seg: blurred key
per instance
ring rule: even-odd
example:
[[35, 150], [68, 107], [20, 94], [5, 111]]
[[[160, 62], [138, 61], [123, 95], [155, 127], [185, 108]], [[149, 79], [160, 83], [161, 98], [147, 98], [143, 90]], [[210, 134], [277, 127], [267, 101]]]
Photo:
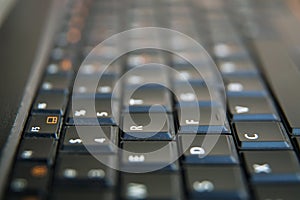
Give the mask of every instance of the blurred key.
[[290, 149], [291, 147], [288, 137], [283, 131], [283, 128], [279, 123], [275, 122], [236, 122], [235, 125], [239, 145], [241, 149]]
[[[92, 155], [88, 154], [80, 155], [64, 154], [60, 154], [58, 158], [57, 164], [56, 175], [56, 181], [60, 182], [64, 184], [83, 185], [89, 184], [92, 185], [102, 185], [111, 186], [115, 184], [115, 180], [116, 176], [114, 170], [105, 165], [99, 160], [98, 160]], [[116, 162], [116, 157], [109, 155], [103, 155], [102, 158], [109, 162]]]
[[80, 200], [84, 199], [93, 200], [101, 200], [99, 199], [108, 200], [114, 200], [116, 195], [114, 191], [114, 189], [100, 188], [102, 187], [96, 188], [98, 187], [92, 188], [88, 186], [84, 187], [77, 186], [79, 187], [73, 186], [66, 187], [61, 187], [57, 186], [59, 187], [54, 187], [54, 189], [51, 193], [51, 199], [56, 200], [66, 200], [70, 199], [75, 200]]
[[258, 73], [256, 67], [251, 59], [249, 58], [250, 59], [240, 60], [231, 60], [225, 61], [219, 60], [218, 62], [218, 66], [222, 74], [226, 75], [231, 74], [254, 74]]
[[266, 199], [275, 200], [296, 200], [300, 199], [300, 193], [299, 189], [300, 185], [299, 183], [283, 183], [275, 184], [269, 183], [271, 184], [258, 184], [254, 186], [254, 192], [257, 199], [262, 200], [268, 200]]
[[140, 87], [135, 90], [131, 87], [125, 87], [124, 94], [124, 108], [126, 111], [135, 112], [148, 112], [151, 107], [151, 111], [165, 112], [171, 112], [172, 110], [171, 97], [170, 93], [168, 89], [162, 86], [155, 84], [147, 84], [149, 85], [144, 85]]
[[206, 85], [203, 81], [191, 81], [187, 83], [185, 82], [175, 82], [174, 88], [175, 92], [175, 97], [177, 97], [177, 101], [183, 102], [200, 101], [212, 101], [208, 89]]
[[41, 90], [46, 91], [60, 91], [69, 92], [70, 82], [71, 82], [71, 78], [70, 76], [60, 75], [47, 75], [44, 79], [41, 85]]
[[152, 170], [150, 171], [164, 169], [171, 170], [175, 170], [178, 168], [178, 164], [176, 164], [177, 154], [177, 147], [176, 142], [170, 141], [172, 142], [162, 141], [125, 141], [121, 143], [122, 147], [125, 151], [122, 154], [122, 168], [131, 170], [129, 171], [136, 170], [138, 173], [139, 171]]
[[226, 199], [230, 200], [239, 199], [248, 199], [247, 191], [240, 168], [235, 166], [190, 166], [186, 167], [185, 166], [186, 180], [189, 199]]
[[298, 160], [294, 152], [292, 151], [255, 151], [251, 152], [249, 151], [247, 152], [243, 152], [243, 157], [244, 157], [247, 169], [252, 182], [276, 182], [280, 183], [287, 182], [300, 182], [300, 170]]
[[10, 185], [9, 184], [10, 191], [23, 193], [27, 192], [44, 193], [46, 192], [48, 188], [49, 178], [50, 174], [49, 169], [45, 164], [41, 164], [37, 162], [22, 162], [20, 161], [16, 163]]
[[233, 120], [236, 121], [251, 120], [249, 121], [256, 120], [278, 120], [278, 117], [275, 111], [270, 99], [268, 97], [259, 95], [251, 96], [240, 96], [234, 95], [228, 97], [228, 101], [229, 107]]
[[238, 75], [240, 76], [234, 75], [226, 75], [228, 76], [224, 76], [226, 91], [227, 89], [227, 94], [229, 95], [232, 93], [238, 93], [241, 95], [243, 95], [243, 93], [250, 93], [250, 94], [255, 92], [260, 93], [266, 93], [265, 89], [262, 82], [257, 76], [249, 75]]
[[66, 109], [67, 103], [68, 97], [67, 99], [67, 94], [66, 94], [63, 92], [40, 92], [37, 97], [33, 106], [33, 110], [34, 112], [47, 113], [57, 113], [63, 115], [64, 115]]
[[175, 134], [174, 124], [172, 115], [164, 113], [157, 113], [154, 112], [150, 113], [125, 113], [122, 117], [122, 123], [121, 128], [123, 132], [122, 138], [126, 140], [172, 140]]
[[135, 174], [131, 174], [123, 173], [121, 177], [121, 195], [122, 199], [126, 199], [130, 200], [137, 199], [151, 199], [155, 200], [162, 199], [168, 199], [173, 200], [178, 199], [182, 199], [182, 195], [180, 179], [179, 175], [175, 173], [157, 173]]
[[[231, 136], [222, 135], [218, 136], [191, 135], [180, 135], [179, 138], [181, 150], [180, 150], [183, 154], [183, 162], [190, 164], [236, 164], [239, 162], [233, 139]], [[183, 152], [185, 148], [187, 150]]]
[[[68, 126], [65, 131], [63, 145], [63, 150], [69, 152], [87, 152], [87, 151], [95, 153], [112, 153], [116, 152], [117, 140], [117, 130], [115, 127], [103, 126], [102, 127], [96, 126]], [[101, 128], [102, 132], [99, 132]], [[77, 134], [79, 130], [80, 134]]]
[[21, 160], [38, 161], [42, 161], [49, 164], [52, 164], [56, 154], [57, 142], [55, 139], [51, 138], [24, 138], [21, 143], [19, 151], [17, 158]]
[[43, 114], [35, 114], [31, 115], [28, 121], [27, 126], [25, 130], [25, 134], [26, 136], [43, 137], [50, 137], [59, 138], [60, 120], [60, 116], [55, 114], [49, 114], [51, 115]]

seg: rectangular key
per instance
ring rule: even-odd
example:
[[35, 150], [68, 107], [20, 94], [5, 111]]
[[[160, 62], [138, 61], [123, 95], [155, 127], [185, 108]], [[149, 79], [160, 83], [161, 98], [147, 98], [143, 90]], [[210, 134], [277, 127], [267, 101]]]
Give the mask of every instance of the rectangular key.
[[238, 95], [232, 95], [228, 97], [229, 108], [234, 121], [244, 121], [254, 120], [252, 121], [259, 120], [277, 120], [279, 119], [277, 114], [269, 98], [263, 95], [240, 96]]
[[179, 167], [176, 161], [178, 156], [177, 151], [177, 147], [176, 142], [170, 141], [172, 142], [162, 141], [125, 141], [121, 143], [123, 149], [126, 150], [122, 154], [122, 168], [126, 169], [138, 171], [142, 172], [147, 169], [157, 170], [164, 169], [171, 170], [175, 170]]
[[237, 199], [248, 199], [247, 191], [241, 171], [239, 167], [235, 166], [186, 166], [185, 169], [187, 188], [189, 199], [226, 199], [230, 200]]
[[20, 193], [31, 192], [40, 193], [44, 193], [46, 192], [48, 188], [48, 184], [50, 176], [49, 168], [45, 164], [41, 164], [37, 162], [26, 162], [18, 161], [13, 169], [14, 171], [9, 187], [10, 191]]
[[54, 114], [49, 115], [45, 114], [35, 114], [31, 115], [27, 123], [27, 126], [25, 130], [25, 136], [44, 137], [50, 137], [59, 138], [60, 120], [60, 115]]
[[155, 173], [135, 174], [123, 173], [121, 177], [121, 195], [122, 199], [151, 199], [155, 200], [162, 199], [168, 199], [172, 200], [179, 199], [183, 199], [181, 187], [180, 176], [175, 173]]
[[50, 164], [52, 164], [54, 160], [56, 153], [57, 144], [58, 142], [53, 138], [24, 138], [21, 142], [18, 155], [17, 158], [21, 160], [40, 161]]
[[179, 135], [180, 147], [180, 151], [183, 155], [183, 162], [190, 164], [236, 164], [239, 162], [233, 139], [231, 136], [223, 135], [205, 135], [207, 136], [201, 135]]
[[122, 138], [126, 140], [171, 140], [175, 136], [175, 132], [173, 119], [172, 115], [164, 113], [125, 113], [122, 117], [122, 123], [121, 128], [123, 132]]
[[71, 81], [71, 76], [59, 75], [47, 75], [44, 79], [40, 89], [44, 91], [60, 91], [69, 92], [69, 89]]
[[109, 167], [100, 162], [101, 160], [111, 164], [116, 168], [116, 157], [111, 155], [102, 155], [99, 161], [92, 155], [87, 154], [83, 155], [69, 154], [60, 154], [57, 161], [56, 176], [56, 181], [63, 183], [61, 184], [84, 185], [88, 184], [92, 185], [94, 184], [98, 185], [100, 184], [102, 185], [111, 186], [115, 184], [115, 180], [116, 176], [115, 172]]
[[204, 81], [190, 81], [189, 83], [183, 82], [175, 82], [174, 86], [176, 101], [184, 102], [199, 101], [204, 101], [208, 102], [212, 101], [207, 87]]
[[[65, 131], [63, 145], [62, 147], [63, 151], [72, 152], [87, 152], [87, 151], [95, 153], [114, 153], [118, 150], [116, 148], [118, 144], [117, 141], [117, 133], [118, 129], [116, 127], [102, 126], [101, 127], [97, 126], [68, 126]], [[77, 133], [80, 132], [80, 134]]]
[[164, 112], [171, 112], [172, 110], [171, 97], [170, 93], [168, 89], [160, 85], [154, 84], [148, 84], [137, 88], [133, 87], [135, 86], [129, 87], [125, 87], [124, 95], [125, 95], [123, 100], [124, 100], [123, 104], [124, 108], [125, 111], [136, 112], [148, 112], [151, 107], [151, 111]]
[[290, 149], [291, 145], [289, 139], [287, 135], [284, 131], [283, 127], [280, 123], [276, 122], [236, 122], [235, 127], [237, 135], [239, 145], [241, 149]]
[[241, 96], [247, 94], [259, 93], [266, 94], [266, 90], [263, 84], [261, 79], [256, 75], [226, 75], [228, 76], [224, 76], [225, 87], [228, 95], [232, 94], [230, 93], [235, 93], [241, 95]]
[[252, 182], [276, 182], [280, 183], [285, 182], [291, 182], [300, 181], [300, 171], [298, 159], [293, 151], [256, 151], [250, 152], [243, 152], [243, 157], [244, 157], [247, 169]]
[[[69, 109], [68, 116], [68, 120], [67, 124], [70, 125], [75, 125], [73, 124], [82, 125], [99, 125], [99, 123], [102, 125], [113, 125], [118, 124], [119, 116], [118, 117], [119, 111], [119, 103], [116, 99], [108, 98], [95, 98], [95, 99], [91, 97], [80, 97], [73, 99]], [[94, 102], [95, 107], [91, 106]]]
[[68, 98], [66, 93], [62, 92], [40, 92], [37, 97], [33, 106], [33, 112], [46, 113], [55, 113], [59, 114], [64, 115], [66, 109]]
[[178, 116], [177, 115], [179, 125], [178, 132], [179, 133], [185, 134], [194, 133], [208, 133], [206, 132], [215, 133], [228, 133], [231, 131], [230, 130], [226, 116], [223, 116], [224, 121], [222, 121], [222, 117], [220, 116], [225, 115], [225, 111], [223, 112], [222, 113], [221, 107], [215, 107], [216, 112], [213, 117], [212, 115], [212, 111], [210, 105], [206, 105], [202, 106], [200, 103], [197, 107], [192, 106], [183, 104], [183, 106], [181, 107], [177, 106]]
[[233, 74], [257, 74], [258, 72], [256, 67], [253, 62], [249, 57], [249, 59], [245, 58], [247, 59], [239, 60], [241, 59], [235, 60], [236, 59], [228, 60], [227, 61], [221, 60], [217, 61], [217, 64], [222, 74], [226, 75]]
[[264, 199], [264, 200], [268, 199], [272, 200], [270, 199], [281, 200], [279, 199], [286, 200], [296, 200], [300, 199], [300, 193], [299, 189], [300, 185], [299, 183], [282, 183], [276, 184], [272, 183], [270, 184], [258, 184], [254, 186], [254, 192], [257, 199]]

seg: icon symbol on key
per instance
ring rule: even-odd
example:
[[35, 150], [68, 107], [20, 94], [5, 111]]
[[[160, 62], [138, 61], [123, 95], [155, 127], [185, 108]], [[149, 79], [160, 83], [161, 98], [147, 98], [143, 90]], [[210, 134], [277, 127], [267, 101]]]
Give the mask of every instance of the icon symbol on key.
[[144, 162], [145, 160], [145, 159], [144, 155], [131, 155], [128, 157], [128, 161], [131, 162], [135, 162], [133, 163], [138, 162]]
[[259, 135], [255, 133], [254, 134], [250, 134], [246, 133], [245, 135], [244, 133], [245, 138], [251, 140], [257, 140], [259, 137]]
[[148, 194], [147, 195], [148, 191], [147, 193], [147, 188], [144, 184], [134, 183], [129, 183], [127, 187], [127, 192], [126, 194], [129, 199], [142, 199], [146, 198]]
[[58, 120], [58, 117], [56, 116], [48, 116], [46, 120], [46, 123], [49, 124], [57, 124]]
[[201, 147], [193, 147], [190, 149], [190, 153], [193, 155], [204, 155], [205, 154], [205, 150]]
[[248, 113], [249, 112], [249, 108], [247, 107], [241, 106], [237, 106], [236, 105], [235, 110], [238, 114]]
[[37, 108], [40, 109], [46, 109], [47, 108], [47, 104], [45, 103], [38, 103], [38, 104]]
[[76, 117], [85, 116], [86, 114], [86, 110], [78, 110], [77, 111], [76, 110], [74, 114]]
[[210, 192], [214, 190], [214, 184], [212, 182], [205, 180], [206, 181], [198, 182], [200, 181], [195, 181], [193, 184], [193, 189], [198, 192]]
[[261, 164], [263, 165], [258, 164], [254, 164], [253, 167], [253, 168], [256, 174], [257, 173], [271, 173], [272, 169], [271, 171], [271, 168], [269, 164]]
[[107, 140], [104, 138], [96, 138], [93, 140], [97, 143], [103, 143]]

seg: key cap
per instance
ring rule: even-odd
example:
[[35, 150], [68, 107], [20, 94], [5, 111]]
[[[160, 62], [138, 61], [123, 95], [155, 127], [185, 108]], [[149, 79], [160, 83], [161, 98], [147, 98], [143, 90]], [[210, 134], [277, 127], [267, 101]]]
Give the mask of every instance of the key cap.
[[79, 200], [85, 199], [94, 200], [99, 199], [108, 200], [112, 200], [116, 199], [115, 197], [115, 193], [112, 189], [100, 188], [79, 187], [72, 186], [74, 187], [62, 188], [56, 187], [52, 193], [51, 195], [53, 200], [68, 200], [66, 199]]
[[[99, 98], [91, 99], [91, 97], [87, 98], [79, 98], [73, 99], [72, 103], [69, 109], [68, 116], [68, 125], [75, 125], [73, 124], [82, 125], [99, 125], [99, 123], [102, 125], [113, 125], [118, 124], [119, 104], [117, 100], [109, 98]], [[95, 106], [95, 107], [91, 106], [91, 102], [94, 102]]]
[[211, 117], [212, 113], [211, 108], [208, 104], [203, 106], [200, 103], [198, 107], [196, 107], [192, 106], [183, 104], [183, 106], [181, 107], [177, 106], [178, 115], [177, 116], [179, 125], [178, 132], [178, 133], [182, 134], [195, 133], [208, 133], [206, 132], [215, 133], [226, 133], [230, 132], [230, 131], [226, 117], [224, 115], [225, 122], [223, 121], [221, 116], [226, 113], [221, 111], [221, 108], [215, 107], [216, 111], [215, 116]]
[[200, 101], [205, 101], [207, 102], [212, 101], [207, 87], [205, 83], [201, 81], [190, 81], [189, 84], [184, 82], [175, 82], [174, 88], [175, 90], [175, 97], [177, 97], [177, 101], [183, 102]]
[[286, 184], [280, 183], [278, 184], [259, 184], [254, 186], [254, 190], [256, 198], [260, 200], [286, 200], [296, 200], [300, 199], [300, 193], [299, 189], [300, 185], [299, 183], [294, 183]]
[[171, 140], [175, 135], [173, 119], [171, 115], [164, 113], [125, 113], [122, 118], [122, 132], [123, 130], [122, 138], [126, 140]]
[[134, 141], [124, 141], [122, 144], [123, 149], [125, 150], [122, 154], [122, 163], [123, 169], [137, 172], [139, 171], [143, 172], [148, 169], [152, 171], [155, 169], [159, 169], [176, 170], [178, 166], [177, 162], [173, 162], [177, 160], [177, 147], [175, 142], [159, 141], [138, 141], [140, 142]]
[[73, 62], [69, 59], [64, 59], [59, 62], [52, 62], [48, 65], [46, 70], [47, 74], [54, 74], [58, 75], [61, 74], [68, 75], [72, 75], [74, 72], [73, 66]]
[[68, 99], [66, 94], [62, 92], [40, 92], [37, 97], [33, 106], [33, 112], [40, 113], [56, 113], [62, 115], [64, 115]]
[[22, 160], [37, 161], [42, 161], [49, 164], [52, 164], [55, 157], [57, 145], [57, 142], [52, 138], [25, 138], [23, 139], [22, 139], [18, 155], [18, 159]]
[[174, 68], [176, 71], [176, 73], [171, 77], [173, 77], [173, 81], [194, 81], [192, 80], [199, 81], [203, 81], [203, 77], [200, 74], [194, 67], [190, 65], [186, 65], [182, 66], [181, 65], [179, 66], [174, 66]]
[[138, 51], [131, 53], [128, 55], [126, 60], [127, 68], [132, 68], [140, 66], [151, 63], [155, 63], [164, 64], [162, 55], [156, 51], [151, 50], [147, 50], [143, 49], [143, 51]]
[[12, 200], [29, 200], [27, 199], [34, 200], [44, 200], [46, 199], [45, 195], [37, 194], [17, 194], [11, 193], [13, 194], [9, 194], [7, 199]]
[[[92, 155], [87, 154], [83, 155], [69, 154], [60, 154], [58, 157], [56, 173], [56, 181], [61, 182], [64, 186], [65, 184], [80, 185], [87, 185], [85, 184], [94, 185], [102, 185], [111, 186], [115, 184], [115, 180], [116, 176], [115, 172], [110, 168], [102, 163], [98, 160]], [[109, 155], [101, 155], [104, 160], [108, 162], [116, 162], [116, 157]]]
[[266, 92], [262, 82], [259, 78], [258, 76], [254, 75], [226, 75], [228, 76], [224, 76], [226, 91], [227, 89], [227, 94], [229, 95], [232, 93], [238, 92], [239, 95], [242, 95], [246, 93], [250, 94], [253, 93], [260, 93], [265, 94]]
[[234, 58], [243, 57], [247, 56], [248, 54], [245, 48], [241, 45], [237, 43], [230, 43], [232, 42], [225, 43], [219, 42], [221, 43], [216, 43], [213, 49], [214, 55], [219, 59], [230, 59]]
[[121, 177], [121, 193], [122, 199], [178, 199], [182, 199], [182, 195], [180, 181], [180, 177], [175, 173], [160, 173], [162, 174], [157, 173], [135, 174], [123, 173]]
[[226, 75], [231, 74], [254, 74], [258, 73], [256, 68], [254, 65], [254, 64], [251, 59], [247, 59], [243, 60], [232, 60], [224, 61], [220, 60], [216, 62], [218, 62], [218, 66], [222, 74]]
[[289, 140], [285, 132], [283, 132], [283, 128], [280, 123], [274, 122], [236, 122], [235, 127], [238, 138], [239, 145], [241, 149], [290, 149], [291, 145]]
[[229, 96], [228, 99], [229, 107], [232, 117], [234, 121], [249, 120], [278, 120], [278, 117], [269, 99], [263, 96], [257, 95], [259, 96]]
[[41, 90], [45, 91], [49, 91], [51, 90], [68, 92], [69, 90], [70, 83], [71, 79], [69, 76], [59, 75], [48, 75], [44, 78], [43, 82], [41, 86]]
[[50, 137], [59, 138], [60, 120], [60, 116], [55, 114], [48, 115], [40, 114], [32, 114], [28, 121], [27, 127], [25, 130], [25, 136], [44, 137]]
[[243, 152], [243, 156], [245, 160], [248, 173], [249, 173], [252, 182], [279, 182], [279, 183], [291, 181], [300, 181], [300, 176], [299, 164], [295, 154], [293, 151], [261, 151], [259, 152]]
[[131, 87], [132, 88], [126, 87], [124, 93], [124, 103], [123, 103], [125, 112], [126, 111], [135, 112], [148, 112], [151, 106], [152, 106], [151, 111], [164, 112], [171, 112], [172, 110], [171, 99], [170, 93], [167, 88], [164, 87], [156, 84], [148, 84], [140, 87], [135, 90]]
[[111, 74], [109, 75], [101, 75], [101, 78], [99, 73], [91, 75], [81, 75], [77, 77], [75, 86], [74, 87], [73, 91], [75, 95], [78, 94], [94, 94], [99, 96], [100, 95], [108, 97], [112, 96], [112, 93], [114, 89], [117, 77], [116, 76]]
[[[181, 151], [183, 155], [183, 162], [190, 164], [235, 164], [239, 163], [237, 154], [232, 137], [225, 135], [216, 136], [206, 135], [207, 136], [201, 135], [182, 135], [178, 137], [180, 142]], [[185, 148], [187, 151], [183, 152]]]
[[46, 165], [35, 162], [17, 162], [14, 168], [13, 174], [9, 188], [10, 188], [10, 191], [14, 192], [23, 193], [28, 192], [43, 193], [47, 191], [47, 188], [49, 179], [49, 175], [50, 173], [48, 168]]
[[241, 171], [239, 167], [233, 166], [187, 166], [185, 168], [187, 189], [188, 191], [189, 199], [231, 199], [229, 200], [238, 199], [248, 199], [248, 195], [245, 186]]
[[137, 85], [142, 85], [152, 83], [161, 84], [167, 86], [169, 85], [168, 75], [168, 71], [161, 67], [156, 65], [152, 65], [149, 67], [138, 67], [131, 71], [129, 71], [125, 74], [124, 75], [125, 84], [128, 86]]
[[[117, 151], [117, 127], [103, 127], [105, 126], [100, 127], [96, 126], [68, 126], [65, 131], [64, 139], [63, 144], [63, 150], [69, 152], [85, 152], [87, 151], [95, 153], [113, 153]], [[100, 128], [102, 129], [102, 133], [100, 132]], [[78, 131], [80, 131], [80, 135], [79, 136]]]

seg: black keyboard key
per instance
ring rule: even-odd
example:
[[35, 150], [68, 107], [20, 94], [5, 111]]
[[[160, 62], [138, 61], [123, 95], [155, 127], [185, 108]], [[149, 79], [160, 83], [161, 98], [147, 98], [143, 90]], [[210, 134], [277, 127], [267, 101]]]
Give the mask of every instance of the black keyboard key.
[[256, 67], [253, 62], [253, 61], [249, 59], [241, 60], [236, 60], [232, 59], [234, 60], [222, 61], [223, 60], [218, 61], [218, 66], [222, 74], [226, 75], [233, 74], [256, 74], [258, 73]]
[[41, 164], [37, 162], [19, 162], [21, 161], [17, 162], [13, 170], [13, 174], [9, 188], [11, 189], [9, 190], [13, 192], [24, 193], [29, 192], [40, 193], [44, 193], [47, 191], [50, 174], [49, 169], [46, 164]]
[[130, 172], [145, 172], [145, 170], [149, 170], [153, 171], [154, 169], [158, 170], [163, 169], [172, 170], [176, 170], [178, 167], [176, 160], [178, 159], [177, 148], [176, 142], [170, 141], [172, 142], [162, 141], [125, 141], [121, 144], [124, 150], [122, 156], [122, 166], [126, 171], [130, 170]]
[[[88, 185], [86, 184], [94, 185], [92, 184], [111, 186], [115, 184], [116, 175], [114, 171], [92, 155], [87, 154], [83, 155], [67, 154], [60, 154], [58, 158], [56, 172], [56, 177], [58, 182], [61, 182], [64, 186], [69, 184], [74, 185]], [[107, 162], [116, 162], [116, 157], [109, 155], [101, 155], [102, 159], [100, 160]], [[115, 166], [117, 165], [111, 164]]]
[[41, 86], [41, 90], [46, 91], [61, 91], [68, 92], [69, 90], [71, 80], [71, 76], [59, 75], [47, 75], [44, 79]]
[[258, 200], [299, 200], [300, 198], [300, 193], [299, 189], [300, 185], [299, 183], [282, 183], [276, 184], [273, 183], [269, 184], [259, 184], [254, 186], [254, 191], [255, 195]]
[[25, 130], [25, 134], [26, 136], [43, 137], [50, 137], [59, 138], [60, 120], [60, 116], [55, 114], [48, 115], [44, 114], [34, 114], [29, 118], [27, 126]]
[[100, 74], [94, 74], [92, 75], [81, 75], [77, 76], [76, 81], [74, 85], [73, 92], [75, 94], [89, 94], [104, 95], [108, 95], [110, 96], [114, 89], [117, 77], [117, 76], [111, 74], [109, 75], [102, 75], [100, 79]]
[[175, 94], [177, 101], [182, 102], [201, 101], [211, 102], [211, 98], [208, 89], [206, 85], [203, 81], [190, 81], [189, 83], [183, 82], [176, 82], [174, 86]]
[[[95, 153], [113, 153], [117, 151], [116, 147], [117, 145], [117, 131], [118, 131], [116, 127], [112, 127], [106, 126], [108, 127], [90, 126], [68, 126], [65, 131], [63, 145], [63, 151], [72, 152], [85, 152], [87, 151]], [[80, 132], [80, 134], [77, 133]]]
[[37, 97], [33, 106], [33, 110], [34, 112], [47, 113], [57, 113], [63, 115], [64, 115], [66, 108], [68, 98], [65, 92], [40, 92]]
[[47, 74], [53, 74], [51, 75], [57, 74], [55, 75], [61, 74], [68, 75], [72, 75], [74, 71], [73, 67], [73, 62], [69, 59], [64, 59], [57, 63], [51, 63], [48, 65], [46, 70]]
[[29, 200], [27, 199], [32, 200], [44, 200], [46, 199], [46, 195], [38, 194], [21, 194], [11, 193], [13, 194], [9, 194], [7, 199], [12, 200]]
[[173, 119], [171, 115], [164, 113], [159, 113], [153, 112], [151, 113], [125, 113], [122, 118], [122, 126], [121, 126], [123, 133], [121, 138], [128, 140], [170, 140], [174, 137], [175, 133]]
[[[231, 136], [223, 135], [195, 135], [197, 136], [191, 135], [180, 135], [179, 138], [181, 150], [183, 154], [183, 159], [184, 163], [193, 164], [236, 164], [239, 162], [236, 150], [234, 144], [234, 142]], [[186, 149], [185, 153], [183, 151]]]
[[38, 161], [42, 161], [52, 165], [53, 162], [56, 154], [57, 142], [54, 138], [24, 138], [21, 143], [19, 151], [17, 158], [21, 160]]
[[291, 181], [300, 181], [300, 170], [298, 161], [296, 156], [293, 151], [254, 151], [252, 152], [243, 152], [243, 156], [245, 160], [247, 169], [252, 181], [255, 182], [279, 182], [279, 183]]
[[125, 87], [124, 96], [124, 102], [123, 106], [126, 111], [135, 112], [148, 112], [151, 107], [151, 111], [166, 112], [164, 111], [170, 112], [172, 111], [171, 98], [171, 97], [170, 93], [168, 89], [162, 86], [155, 84], [148, 84], [137, 88], [133, 86], [131, 87]]
[[235, 127], [237, 135], [239, 145], [241, 149], [287, 149], [292, 148], [288, 138], [287, 134], [283, 131], [283, 127], [277, 122], [236, 122]]
[[226, 199], [230, 200], [239, 199], [248, 199], [248, 194], [244, 182], [241, 171], [239, 167], [231, 166], [189, 166], [185, 168], [187, 188], [189, 197], [189, 199]]
[[92, 200], [102, 200], [100, 199], [107, 200], [114, 200], [116, 195], [114, 191], [115, 190], [104, 188], [89, 188], [88, 186], [84, 187], [78, 187], [75, 186], [71, 187], [63, 187], [65, 188], [58, 187], [54, 188], [54, 190], [51, 194], [51, 199], [54, 200], [81, 200], [85, 199]]
[[[99, 123], [102, 125], [114, 125], [118, 123], [118, 121], [119, 115], [118, 117], [119, 109], [119, 104], [117, 100], [109, 98], [97, 98], [93, 99], [92, 97], [80, 98], [79, 97], [73, 99], [69, 109], [70, 109], [68, 113], [68, 125], [75, 125], [73, 124], [82, 125], [99, 125]], [[92, 104], [93, 103], [94, 103], [95, 107], [91, 106]]]
[[233, 95], [228, 97], [229, 107], [232, 117], [234, 121], [249, 120], [278, 120], [278, 117], [275, 111], [270, 99], [268, 99], [268, 97], [262, 95], [242, 96], [237, 95]]
[[[178, 123], [179, 121], [178, 133], [188, 134], [191, 133], [205, 133], [209, 132], [214, 133], [226, 133], [230, 132], [230, 128], [229, 128], [227, 119], [225, 115], [225, 111], [222, 112], [221, 107], [214, 107], [216, 112], [217, 113], [212, 113], [211, 107], [208, 105], [202, 106], [200, 105], [196, 107], [195, 108], [193, 103], [193, 106], [183, 104], [183, 106], [181, 107], [177, 106], [178, 114]], [[211, 115], [214, 114], [214, 116]]]
[[153, 200], [164, 199], [172, 200], [179, 199], [183, 199], [182, 195], [180, 179], [179, 175], [175, 173], [157, 173], [135, 174], [131, 174], [123, 173], [121, 177], [121, 195], [122, 199], [153, 199]]
[[229, 96], [233, 91], [233, 93], [238, 92], [248, 93], [255, 92], [262, 93], [266, 93], [265, 89], [261, 80], [260, 80], [258, 76], [252, 75], [228, 75], [224, 77], [225, 81], [225, 86]]
[[176, 71], [175, 75], [174, 73], [172, 74], [173, 80], [174, 81], [203, 81], [203, 78], [200, 74], [192, 65], [175, 65], [174, 68]]

